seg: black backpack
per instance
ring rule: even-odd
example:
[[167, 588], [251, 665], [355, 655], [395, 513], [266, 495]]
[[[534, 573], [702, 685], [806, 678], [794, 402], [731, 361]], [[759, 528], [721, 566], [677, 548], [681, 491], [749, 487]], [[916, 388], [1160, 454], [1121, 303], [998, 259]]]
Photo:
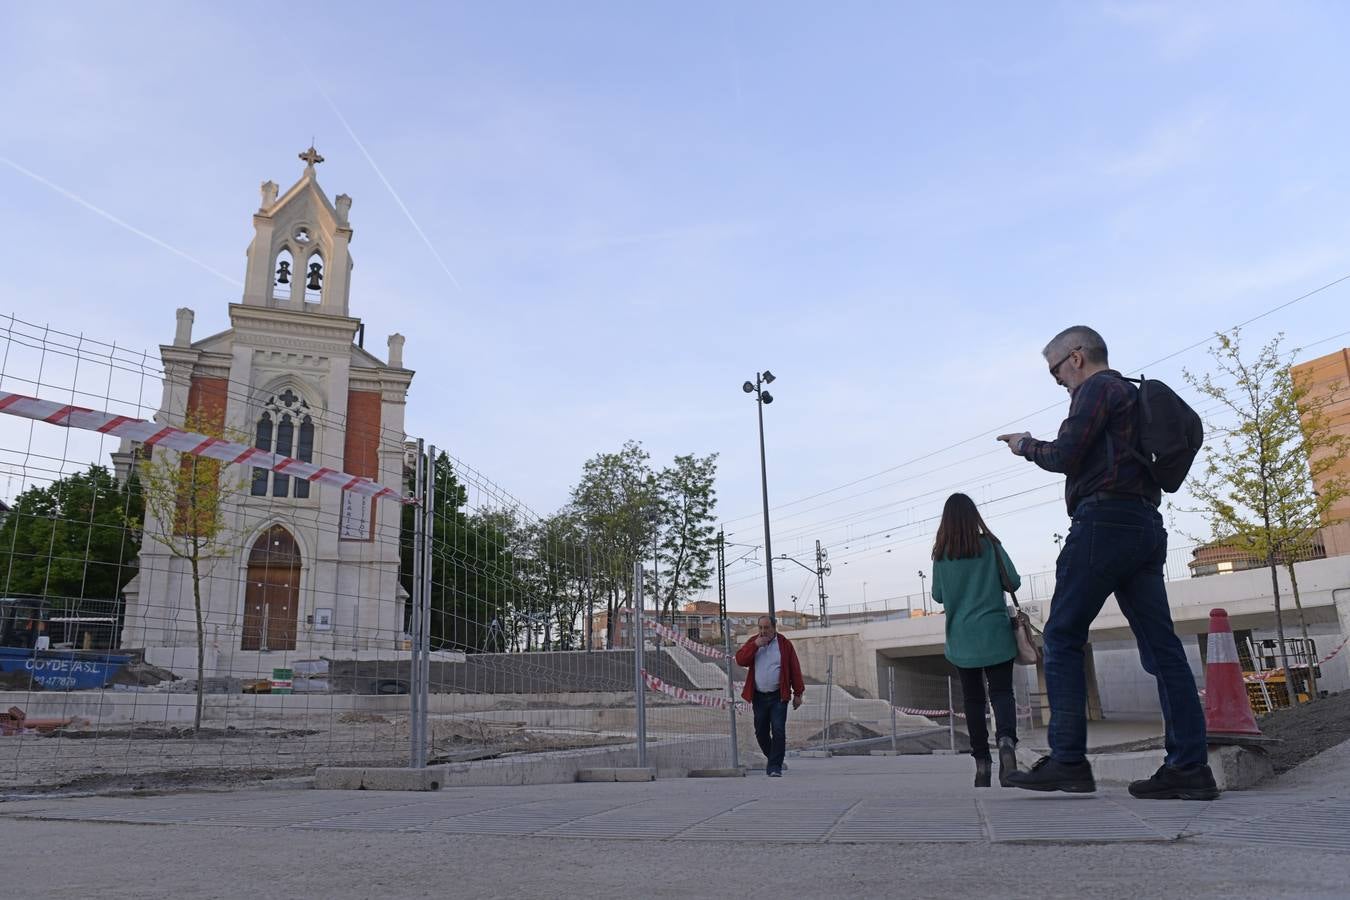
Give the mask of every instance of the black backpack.
[[1141, 374], [1139, 379], [1123, 378], [1138, 385], [1138, 447], [1127, 448], [1146, 468], [1157, 485], [1169, 493], [1174, 493], [1181, 487], [1203, 443], [1203, 424], [1199, 415], [1166, 384], [1157, 380], [1149, 380]]

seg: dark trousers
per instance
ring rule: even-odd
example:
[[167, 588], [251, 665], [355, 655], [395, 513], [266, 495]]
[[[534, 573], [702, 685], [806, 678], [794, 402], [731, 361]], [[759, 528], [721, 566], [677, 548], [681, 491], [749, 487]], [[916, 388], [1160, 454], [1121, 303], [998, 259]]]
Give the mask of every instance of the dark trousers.
[[754, 694], [753, 705], [755, 735], [759, 746], [767, 761], [766, 772], [781, 771], [785, 754], [788, 702], [782, 699], [779, 691], [763, 692], [756, 690]]
[[976, 759], [990, 759], [989, 735], [986, 714], [986, 696], [985, 681], [988, 681], [988, 702], [993, 706], [997, 740], [1007, 737], [1016, 742], [1016, 712], [1012, 681], [1013, 659], [996, 665], [976, 668], [958, 667], [966, 716], [966, 724], [970, 740], [971, 754]]
[[1126, 500], [1081, 501], [1057, 562], [1057, 581], [1044, 634], [1046, 685], [1051, 714], [1048, 738], [1053, 759], [1066, 763], [1082, 762], [1086, 753], [1086, 684], [1083, 654], [1090, 626], [1109, 595], [1113, 593], [1135, 636], [1143, 668], [1154, 677], [1165, 722], [1167, 763], [1178, 768], [1207, 762], [1205, 718], [1186, 653], [1171, 620], [1164, 582], [1167, 535], [1159, 511], [1144, 503]]

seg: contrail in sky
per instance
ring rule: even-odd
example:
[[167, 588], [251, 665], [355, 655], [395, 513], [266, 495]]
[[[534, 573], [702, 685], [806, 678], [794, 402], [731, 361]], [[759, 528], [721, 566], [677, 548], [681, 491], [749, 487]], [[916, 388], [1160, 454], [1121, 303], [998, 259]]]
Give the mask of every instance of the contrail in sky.
[[141, 230], [38, 174], [1, 155], [0, 161], [20, 173], [128, 231], [194, 264], [224, 281], [236, 287], [242, 288], [242, 283], [183, 251]]
[[317, 87], [320, 94], [369, 163], [443, 270], [457, 289], [463, 290], [462, 286], [394, 188], [364, 145], [354, 132], [348, 122], [322, 87]]

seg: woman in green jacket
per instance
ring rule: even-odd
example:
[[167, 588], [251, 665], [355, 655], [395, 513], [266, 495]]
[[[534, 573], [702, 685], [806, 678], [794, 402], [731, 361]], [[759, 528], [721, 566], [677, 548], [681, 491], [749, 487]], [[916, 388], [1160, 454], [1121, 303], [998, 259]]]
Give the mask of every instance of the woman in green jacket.
[[1002, 546], [983, 521], [972, 499], [958, 492], [947, 499], [932, 554], [933, 564], [932, 598], [945, 606], [945, 656], [959, 671], [972, 756], [977, 763], [975, 787], [990, 787], [991, 764], [986, 706], [986, 678], [989, 698], [994, 710], [1000, 765], [1000, 783], [1006, 785], [1007, 776], [1016, 770], [1016, 714], [1011, 675], [1017, 650], [1011, 619], [1004, 598], [998, 563], [1001, 558], [1013, 591], [1020, 587], [1020, 577]]

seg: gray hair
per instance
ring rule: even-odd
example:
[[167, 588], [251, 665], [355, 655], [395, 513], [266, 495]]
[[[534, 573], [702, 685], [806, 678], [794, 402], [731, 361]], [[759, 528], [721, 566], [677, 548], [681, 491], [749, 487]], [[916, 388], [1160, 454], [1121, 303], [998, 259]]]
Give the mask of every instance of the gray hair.
[[768, 614], [765, 614], [760, 616], [757, 620], [757, 624], [764, 621], [764, 620], [768, 620], [771, 625], [772, 626], [776, 627], [776, 619]]
[[1075, 349], [1080, 350], [1088, 363], [1104, 365], [1108, 363], [1108, 350], [1105, 341], [1097, 331], [1087, 326], [1075, 325], [1060, 332], [1043, 348], [1042, 355], [1048, 360], [1058, 360], [1065, 357]]

